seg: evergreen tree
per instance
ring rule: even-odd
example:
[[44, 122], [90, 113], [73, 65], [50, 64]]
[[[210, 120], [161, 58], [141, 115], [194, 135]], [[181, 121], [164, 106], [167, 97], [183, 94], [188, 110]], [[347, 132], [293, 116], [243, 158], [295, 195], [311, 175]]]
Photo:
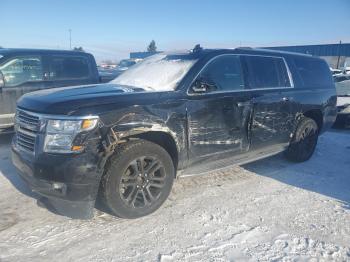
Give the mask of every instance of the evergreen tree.
[[148, 52], [156, 52], [157, 48], [156, 44], [154, 40], [152, 40], [148, 46], [147, 49]]
[[76, 51], [85, 52], [83, 48], [81, 46], [79, 47], [74, 47], [73, 50]]

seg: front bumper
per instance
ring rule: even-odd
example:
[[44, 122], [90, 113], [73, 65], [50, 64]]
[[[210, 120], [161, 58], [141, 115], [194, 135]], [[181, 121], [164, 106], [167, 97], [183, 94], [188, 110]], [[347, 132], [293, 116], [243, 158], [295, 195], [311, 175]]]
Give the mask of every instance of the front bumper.
[[99, 165], [98, 158], [92, 148], [88, 148], [84, 153], [74, 155], [70, 154], [50, 154], [42, 153], [38, 155], [32, 154], [28, 152], [22, 151], [13, 142], [12, 147], [12, 160], [20, 176], [30, 187], [33, 191], [46, 198], [49, 204], [57, 213], [71, 217], [78, 218], [91, 218], [92, 216], [99, 185], [100, 178], [102, 173], [98, 167]]
[[14, 123], [14, 118], [15, 114], [0, 114], [0, 129], [5, 129], [13, 127]]

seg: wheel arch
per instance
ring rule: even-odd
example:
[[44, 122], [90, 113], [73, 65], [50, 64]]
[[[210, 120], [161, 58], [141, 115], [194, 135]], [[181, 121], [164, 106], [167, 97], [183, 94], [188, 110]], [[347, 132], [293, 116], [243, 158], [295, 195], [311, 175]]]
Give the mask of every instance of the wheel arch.
[[310, 109], [312, 110], [308, 110], [303, 113], [304, 116], [312, 119], [316, 122], [318, 126], [319, 132], [321, 132], [323, 125], [323, 115], [321, 110], [319, 109]]
[[175, 170], [176, 170], [178, 166], [179, 156], [178, 148], [176, 144], [175, 139], [169, 133], [162, 131], [149, 131], [141, 133], [140, 133], [136, 135], [132, 135], [126, 138], [131, 139], [143, 139], [154, 143], [160, 146], [166, 150], [169, 154], [172, 159], [174, 166]]

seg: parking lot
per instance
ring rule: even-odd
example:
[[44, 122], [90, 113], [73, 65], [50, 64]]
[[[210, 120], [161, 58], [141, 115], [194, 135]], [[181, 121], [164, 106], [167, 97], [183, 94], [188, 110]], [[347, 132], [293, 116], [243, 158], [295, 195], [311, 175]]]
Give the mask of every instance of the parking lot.
[[37, 197], [18, 177], [10, 159], [10, 136], [0, 137], [0, 261], [46, 261], [54, 258], [64, 261], [182, 261], [214, 260], [219, 261], [259, 260], [264, 261], [278, 260], [309, 259], [345, 261], [350, 259], [350, 131], [343, 129], [329, 132], [321, 136], [315, 153], [311, 160], [300, 164], [289, 163], [280, 155], [242, 166], [204, 176], [178, 179], [169, 199], [163, 207], [152, 215], [136, 220], [124, 220], [116, 218], [97, 209], [93, 220], [75, 220], [55, 214], [37, 205]]

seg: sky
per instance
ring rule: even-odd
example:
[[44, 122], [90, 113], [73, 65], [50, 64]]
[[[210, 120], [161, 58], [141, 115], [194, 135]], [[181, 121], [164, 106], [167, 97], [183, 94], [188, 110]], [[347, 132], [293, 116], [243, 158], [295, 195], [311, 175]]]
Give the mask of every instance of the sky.
[[118, 60], [128, 57], [130, 51], [145, 51], [150, 41], [154, 39], [159, 50], [165, 51], [190, 49], [198, 43], [207, 48], [232, 48], [240, 46], [250, 46], [255, 47], [285, 45], [316, 44], [346, 42], [350, 42], [350, 0], [197, 0], [109, 0], [90, 1], [86, 0], [48, 0], [44, 1], [36, 0], [0, 0], [0, 46], [18, 48], [36, 48], [69, 49], [69, 28], [72, 33], [72, 47], [81, 46], [88, 52], [92, 53], [98, 61], [109, 59]]

